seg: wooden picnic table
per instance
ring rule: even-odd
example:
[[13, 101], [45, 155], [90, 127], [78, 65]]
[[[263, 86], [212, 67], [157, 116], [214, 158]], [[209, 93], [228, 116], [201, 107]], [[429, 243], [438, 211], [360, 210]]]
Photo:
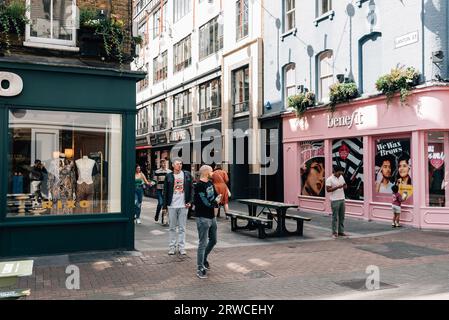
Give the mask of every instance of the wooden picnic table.
[[272, 219], [277, 222], [277, 227], [275, 232], [267, 235], [268, 236], [274, 236], [279, 237], [288, 236], [294, 234], [298, 235], [302, 235], [302, 231], [303, 221], [310, 221], [310, 219], [291, 215], [290, 217], [298, 221], [298, 228], [296, 232], [291, 232], [287, 230], [286, 226], [287, 210], [291, 208], [298, 208], [298, 205], [255, 199], [240, 199], [239, 202], [248, 206], [248, 211], [249, 215], [254, 217], [258, 217], [263, 214], [267, 214], [269, 219]]

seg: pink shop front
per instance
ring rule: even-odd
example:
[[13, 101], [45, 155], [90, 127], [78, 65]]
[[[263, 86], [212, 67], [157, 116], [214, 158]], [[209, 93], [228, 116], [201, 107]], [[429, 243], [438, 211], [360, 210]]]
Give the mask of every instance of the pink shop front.
[[292, 113], [285, 114], [283, 121], [284, 183], [284, 202], [298, 204], [301, 210], [326, 214], [331, 212], [329, 196], [325, 191], [325, 178], [331, 176], [333, 166], [342, 166], [345, 170], [345, 179], [348, 185], [346, 193], [346, 214], [367, 220], [390, 221], [392, 216], [391, 207], [391, 187], [395, 184], [399, 186], [401, 194], [407, 193], [408, 198], [403, 207], [401, 218], [403, 224], [424, 229], [449, 229], [449, 159], [445, 156], [449, 151], [449, 86], [427, 86], [415, 90], [408, 98], [407, 105], [402, 105], [396, 97], [388, 106], [384, 96], [356, 100], [344, 105], [339, 105], [333, 115], [324, 107], [309, 110], [301, 120]]

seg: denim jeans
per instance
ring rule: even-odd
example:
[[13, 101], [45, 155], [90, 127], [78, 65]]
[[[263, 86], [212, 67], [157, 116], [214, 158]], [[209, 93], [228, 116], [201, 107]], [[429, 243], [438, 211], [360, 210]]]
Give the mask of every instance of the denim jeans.
[[163, 206], [163, 190], [159, 189], [157, 189], [156, 193], [158, 202], [156, 214], [157, 217], [159, 217], [161, 211]]
[[135, 196], [135, 218], [138, 219], [140, 218], [142, 205], [143, 198], [143, 194], [144, 192], [143, 187], [136, 187]]
[[212, 219], [205, 218], [201, 217], [196, 218], [199, 240], [197, 258], [197, 262], [198, 270], [204, 269], [204, 263], [217, 242], [217, 222], [216, 218]]
[[[179, 250], [185, 250], [185, 233], [187, 218], [188, 208], [172, 208], [168, 207], [169, 221], [169, 249], [176, 249], [177, 245]], [[178, 231], [176, 230], [178, 227]]]

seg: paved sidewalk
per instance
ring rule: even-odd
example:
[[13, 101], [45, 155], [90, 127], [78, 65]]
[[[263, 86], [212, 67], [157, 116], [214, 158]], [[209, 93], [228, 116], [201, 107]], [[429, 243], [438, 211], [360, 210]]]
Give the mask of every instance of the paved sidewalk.
[[[188, 222], [188, 257], [167, 256], [167, 229], [153, 222], [154, 201], [146, 201], [143, 210], [144, 224], [137, 227], [137, 252], [109, 252], [76, 254], [37, 258], [33, 276], [19, 280], [21, 288], [31, 288], [32, 295], [27, 299], [160, 299], [215, 299], [219, 300], [240, 299], [402, 299], [430, 298], [447, 299], [449, 290], [449, 232], [427, 232], [408, 228], [393, 230], [389, 225], [348, 219], [347, 227], [352, 236], [346, 239], [332, 240], [329, 236], [330, 217], [313, 216], [313, 222], [305, 225], [305, 239], [294, 237], [282, 240], [276, 239], [259, 240], [255, 233], [230, 233], [229, 221], [220, 220], [219, 244], [210, 257], [211, 269], [207, 280], [200, 280], [195, 276], [196, 246], [196, 228], [193, 219]], [[79, 266], [81, 283], [80, 290], [66, 290], [66, 267], [72, 264]], [[368, 291], [365, 285], [368, 266], [377, 266], [380, 272], [380, 290]]]

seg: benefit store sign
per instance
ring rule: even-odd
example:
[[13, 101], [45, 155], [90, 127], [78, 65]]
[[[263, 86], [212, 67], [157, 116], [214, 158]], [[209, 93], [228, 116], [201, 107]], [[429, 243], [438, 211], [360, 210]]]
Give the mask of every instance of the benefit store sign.
[[327, 122], [328, 128], [346, 127], [350, 129], [354, 126], [364, 125], [363, 124], [363, 114], [358, 111], [354, 111], [351, 116], [334, 116], [334, 114], [329, 114], [327, 118]]

